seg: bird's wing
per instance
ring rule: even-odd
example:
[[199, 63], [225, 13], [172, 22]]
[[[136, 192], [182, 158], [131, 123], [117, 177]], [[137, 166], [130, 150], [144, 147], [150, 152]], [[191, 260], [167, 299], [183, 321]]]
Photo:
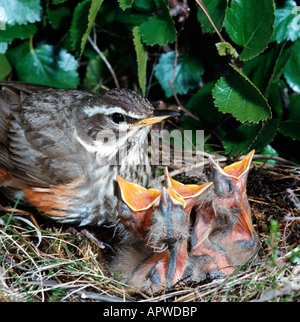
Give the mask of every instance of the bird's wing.
[[[61, 90], [38, 85], [9, 82], [0, 83], [0, 165], [6, 169], [8, 173], [21, 182], [35, 186], [43, 187], [71, 182], [80, 175], [84, 171], [80, 156], [81, 152], [73, 137], [72, 118], [71, 108], [72, 104], [70, 95], [66, 95], [67, 90]], [[75, 99], [79, 99], [83, 92], [77, 91], [77, 98], [75, 94]]]

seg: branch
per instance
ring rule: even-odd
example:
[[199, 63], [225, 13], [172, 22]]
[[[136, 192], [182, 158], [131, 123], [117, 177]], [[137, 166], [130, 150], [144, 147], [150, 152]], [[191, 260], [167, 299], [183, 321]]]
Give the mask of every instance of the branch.
[[200, 121], [199, 117], [193, 114], [184, 107], [179, 100], [176, 93], [174, 89], [173, 83], [172, 83], [168, 80], [169, 85], [172, 91], [173, 95], [175, 99], [179, 109], [181, 110], [189, 116], [196, 120], [196, 121]]
[[120, 88], [120, 86], [115, 73], [112, 67], [104, 55], [99, 48], [96, 43], [96, 41], [93, 41], [88, 35], [88, 39], [90, 43], [94, 49], [98, 54], [104, 62], [109, 70], [114, 80], [115, 84], [117, 88]]
[[218, 30], [212, 19], [209, 14], [205, 6], [201, 0], [195, 0], [200, 7], [203, 12], [206, 16], [211, 24], [215, 30], [219, 37], [221, 42], [225, 42], [224, 38], [222, 36]]
[[300, 168], [300, 165], [284, 158], [276, 156], [268, 155], [264, 155], [256, 154], [253, 156], [253, 160], [256, 159], [269, 159], [278, 161], [284, 163], [289, 164], [298, 168]]

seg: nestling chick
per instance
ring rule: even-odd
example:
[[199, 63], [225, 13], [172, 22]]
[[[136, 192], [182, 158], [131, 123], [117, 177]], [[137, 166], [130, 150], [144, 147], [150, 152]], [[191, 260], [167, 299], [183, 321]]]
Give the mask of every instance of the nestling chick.
[[[222, 169], [214, 160], [210, 158], [210, 164], [212, 172], [214, 187], [213, 191], [206, 200], [202, 200], [196, 206], [197, 219], [193, 229], [192, 238], [192, 249], [191, 253], [195, 261], [206, 263], [198, 273], [203, 275], [203, 270], [213, 276], [220, 273], [226, 275], [232, 273], [236, 267], [244, 264], [254, 255], [258, 248], [258, 239], [256, 234], [252, 225], [250, 206], [248, 202], [246, 190], [246, 182], [251, 162], [254, 153], [254, 149], [240, 161], [232, 164]], [[197, 277], [199, 280], [203, 277], [202, 275]]]
[[190, 275], [192, 268], [188, 259], [187, 241], [189, 236], [189, 214], [194, 201], [211, 185], [211, 183], [200, 186], [192, 185], [184, 185], [172, 179], [166, 168], [165, 173], [164, 187], [158, 197], [158, 191], [151, 189], [148, 190], [134, 184], [129, 183], [119, 177], [118, 180], [121, 192], [121, 198], [119, 204], [119, 216], [121, 220], [127, 228], [134, 232], [133, 238], [127, 243], [126, 247], [120, 250], [112, 264], [111, 269], [115, 271], [121, 271], [123, 274], [123, 280], [131, 285], [155, 291], [165, 287], [170, 287], [179, 281]]
[[[133, 286], [156, 291], [165, 286], [170, 286], [182, 279], [188, 266], [187, 240], [188, 236], [188, 229], [187, 214], [183, 207], [185, 201], [173, 198], [164, 186], [160, 195], [158, 204], [155, 208], [153, 205], [149, 208], [143, 211], [145, 216], [142, 221], [140, 215], [136, 221], [136, 213], [132, 216], [133, 225], [127, 225], [134, 228], [141, 238], [139, 241], [134, 239], [130, 240], [124, 248], [120, 250], [111, 266], [111, 270], [123, 272], [123, 281]], [[138, 225], [138, 222], [149, 223], [147, 228]], [[121, 213], [122, 218], [124, 218], [124, 205], [119, 208]], [[128, 216], [128, 205], [126, 211]], [[142, 214], [139, 210], [137, 213]]]

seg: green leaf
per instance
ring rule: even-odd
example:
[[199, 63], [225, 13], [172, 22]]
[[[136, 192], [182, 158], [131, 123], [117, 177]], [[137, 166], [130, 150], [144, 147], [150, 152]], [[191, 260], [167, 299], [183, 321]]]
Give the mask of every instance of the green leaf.
[[300, 94], [290, 98], [289, 113], [288, 119], [285, 121], [281, 122], [279, 130], [282, 134], [291, 138], [294, 140], [300, 140], [300, 107]]
[[90, 60], [87, 69], [85, 77], [84, 82], [83, 82], [86, 89], [91, 90], [97, 90], [101, 81], [101, 79], [103, 75], [104, 63], [100, 56], [97, 55], [96, 57]]
[[153, 9], [154, 5], [154, 4], [153, 0], [135, 0], [134, 3], [135, 9], [141, 10], [144, 11], [149, 11]]
[[272, 116], [273, 118], [282, 119], [283, 113], [283, 108], [282, 97], [283, 93], [287, 92], [288, 91], [286, 82], [283, 80], [279, 80], [278, 83], [275, 82], [270, 85], [268, 91], [268, 102], [272, 109]]
[[68, 0], [52, 0], [52, 3], [55, 5], [63, 3], [67, 1]]
[[223, 117], [223, 113], [219, 112], [215, 106], [213, 102], [212, 91], [215, 85], [214, 81], [207, 83], [196, 92], [188, 102], [186, 106], [187, 109], [198, 116], [199, 116], [201, 122], [211, 126], [216, 126], [220, 122]]
[[20, 25], [12, 25], [6, 24], [6, 26], [5, 30], [0, 30], [0, 42], [5, 42], [9, 44], [15, 39], [24, 39], [28, 38], [33, 35], [37, 32], [37, 28], [34, 24]]
[[98, 12], [103, 1], [104, 0], [84, 0], [76, 6], [74, 13], [70, 30], [70, 35], [72, 42], [73, 47], [76, 51], [79, 57], [81, 57], [85, 47], [88, 37], [90, 33]]
[[[228, 0], [202, 0], [202, 1], [214, 23], [219, 31], [222, 29], [223, 24], [228, 3]], [[215, 31], [208, 19], [201, 9], [202, 8], [198, 7], [198, 11], [197, 18], [198, 20], [201, 24], [202, 31], [205, 33], [214, 33]]]
[[267, 97], [269, 89], [272, 83], [276, 82], [277, 83], [283, 72], [283, 70], [289, 58], [290, 54], [290, 48], [285, 46], [285, 43], [281, 45], [272, 46], [274, 47], [264, 53], [264, 54], [257, 57], [252, 60], [245, 63], [243, 70], [247, 75], [251, 75], [252, 80], [254, 84], [258, 87], [263, 94]]
[[77, 71], [78, 64], [75, 58], [64, 49], [55, 52], [54, 47], [50, 45], [41, 45], [35, 49], [31, 49], [19, 62], [16, 66], [18, 77], [20, 81], [35, 83], [63, 88], [73, 88], [78, 86], [79, 82], [79, 77]]
[[[202, 78], [202, 75], [204, 71], [202, 64], [197, 60], [187, 55], [179, 54], [177, 66], [175, 74], [174, 83], [174, 89], [177, 94], [186, 94], [189, 90], [197, 87]], [[175, 52], [172, 51], [167, 53], [162, 54], [157, 65], [155, 67], [155, 75], [164, 90], [167, 97], [171, 97], [173, 94], [169, 84], [169, 82], [172, 82], [173, 76], [175, 56]]]
[[12, 69], [12, 68], [8, 60], [5, 55], [1, 54], [0, 55], [0, 80], [5, 80], [7, 76], [11, 73]]
[[10, 62], [14, 67], [15, 68], [22, 59], [28, 54], [30, 50], [30, 46], [28, 41], [24, 41], [26, 42], [21, 42], [21, 43], [15, 46], [14, 46], [7, 51], [6, 55]]
[[223, 141], [223, 145], [225, 149], [225, 153], [228, 154], [230, 153], [234, 155], [238, 153], [244, 154], [255, 148], [256, 152], [258, 152], [262, 150], [272, 141], [276, 134], [278, 127], [278, 119], [271, 119], [271, 120], [257, 124], [252, 124], [246, 123], [241, 125], [226, 135]]
[[287, 0], [282, 8], [276, 9], [275, 14], [276, 17], [274, 26], [275, 30], [271, 41], [275, 41], [278, 43], [288, 40], [295, 41], [300, 37], [299, 26], [299, 18], [300, 18], [299, 14], [300, 8], [298, 7], [296, 2], [291, 0]]
[[132, 27], [130, 25], [133, 27], [141, 24], [148, 20], [149, 16], [145, 14], [135, 14], [130, 11], [126, 12], [119, 12], [116, 14], [115, 21], [117, 21], [125, 24], [129, 27], [128, 28]]
[[70, 36], [72, 43], [72, 47], [75, 51], [76, 49], [77, 55], [80, 51], [81, 41], [84, 34], [87, 28], [89, 11], [91, 3], [91, 0], [84, 0], [77, 5], [74, 11], [70, 31]]
[[120, 7], [124, 10], [131, 7], [131, 6], [133, 2], [133, 0], [118, 0]]
[[300, 93], [300, 40], [299, 38], [293, 45], [291, 49], [291, 54], [289, 59], [285, 67], [284, 72], [284, 76], [288, 84], [295, 92]]
[[176, 31], [173, 20], [170, 15], [169, 10], [164, 0], [158, 0], [162, 11], [161, 15], [159, 16], [150, 17], [148, 20], [140, 25], [139, 34], [144, 42], [148, 45], [152, 46], [156, 44], [161, 45], [165, 45], [168, 43], [173, 43], [176, 39]]
[[257, 124], [250, 124], [246, 123], [241, 125], [232, 131], [227, 133], [222, 143], [225, 150], [225, 153], [228, 154], [236, 155], [237, 153], [244, 154], [250, 151], [250, 147], [256, 136], [259, 131], [259, 127], [261, 127]]
[[141, 40], [141, 38], [139, 35], [139, 27], [137, 26], [133, 28], [133, 40], [137, 58], [138, 78], [141, 89], [144, 96], [145, 96], [146, 92], [146, 77], [147, 57], [147, 49], [145, 45]]
[[256, 151], [260, 151], [264, 149], [274, 138], [277, 132], [279, 126], [279, 122], [278, 119], [270, 119], [270, 120], [263, 122], [261, 122], [259, 130], [250, 148], [250, 150], [255, 149]]
[[20, 24], [33, 23], [41, 20], [41, 14], [42, 8], [40, 4], [40, 0], [0, 0], [0, 7], [4, 8], [5, 11], [6, 23], [12, 25], [16, 24]]
[[250, 81], [248, 77], [244, 74], [235, 66], [231, 65], [234, 69], [234, 72], [219, 79], [213, 91], [213, 95], [215, 104], [222, 113], [230, 113], [238, 120], [242, 122], [258, 123], [260, 121], [271, 117], [271, 111], [267, 101], [254, 84]]
[[168, 43], [173, 43], [176, 38], [176, 31], [174, 25], [170, 20], [166, 20], [160, 17], [151, 17], [145, 22], [141, 24], [139, 33], [143, 41], [148, 45], [152, 46], [156, 44], [161, 45], [165, 45]]
[[2, 53], [2, 54], [6, 53], [6, 52], [8, 48], [8, 44], [5, 42], [0, 42], [0, 53]]
[[80, 50], [81, 48], [80, 55], [81, 56], [84, 50], [87, 40], [92, 28], [101, 5], [103, 1], [104, 0], [92, 0], [91, 6], [89, 11], [88, 20], [88, 25], [86, 30], [82, 38], [81, 43]]
[[[279, 154], [271, 145], [267, 145], [264, 149], [260, 151], [261, 154], [266, 155], [275, 156], [279, 156]], [[270, 164], [275, 164], [279, 162], [277, 161], [272, 159], [266, 160], [268, 159], [256, 159], [257, 162], [264, 162]]]
[[65, 6], [62, 7], [57, 7], [59, 8], [49, 9], [51, 8], [47, 7], [47, 17], [52, 26], [53, 29], [58, 29], [63, 21], [65, 19], [71, 14], [69, 7]]
[[225, 27], [231, 39], [237, 44], [244, 47], [239, 57], [242, 60], [248, 60], [258, 55], [266, 49], [273, 33], [273, 26], [275, 18], [273, 1], [271, 0], [256, 1], [248, 0], [233, 0], [229, 9], [228, 7], [225, 22]]

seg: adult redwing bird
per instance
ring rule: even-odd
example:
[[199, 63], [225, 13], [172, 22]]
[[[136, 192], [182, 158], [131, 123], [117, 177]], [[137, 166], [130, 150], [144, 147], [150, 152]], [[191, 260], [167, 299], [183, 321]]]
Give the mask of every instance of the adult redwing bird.
[[156, 111], [149, 101], [133, 91], [125, 89], [113, 89], [101, 94], [95, 94], [73, 89], [59, 89], [38, 85], [14, 82], [0, 82], [0, 189], [13, 202], [17, 200], [35, 207], [42, 213], [62, 223], [69, 223], [83, 225], [99, 225], [106, 221], [115, 222], [117, 201], [117, 174], [133, 182], [146, 186], [151, 178], [151, 165], [147, 160], [148, 156], [145, 152], [145, 141], [153, 124], [179, 114], [173, 111]]

